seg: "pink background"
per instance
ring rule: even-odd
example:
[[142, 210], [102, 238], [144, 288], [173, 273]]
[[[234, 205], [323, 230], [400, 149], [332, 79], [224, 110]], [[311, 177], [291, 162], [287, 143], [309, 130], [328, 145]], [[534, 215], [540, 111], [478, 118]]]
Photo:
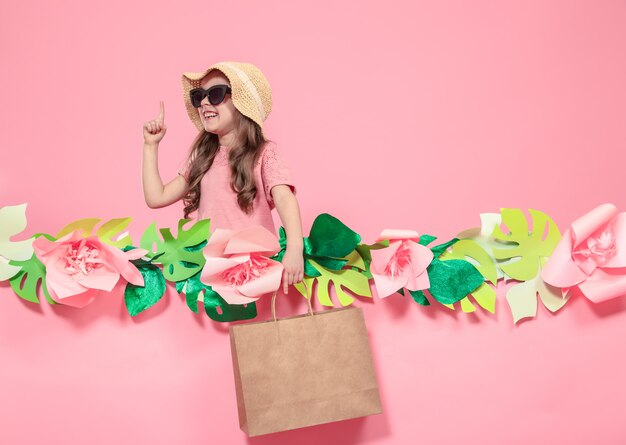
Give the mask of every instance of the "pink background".
[[[383, 228], [405, 228], [438, 235], [442, 241], [479, 223], [479, 214], [504, 207], [537, 208], [551, 215], [563, 231], [574, 218], [605, 201], [626, 209], [623, 180], [626, 103], [626, 1], [537, 1], [524, 2], [462, 1], [327, 1], [305, 2], [265, 1], [109, 2], [101, 3], [6, 1], [0, 7], [0, 93], [2, 98], [0, 184], [0, 206], [28, 203], [25, 237], [41, 231], [54, 233], [73, 220], [86, 217], [133, 217], [132, 230], [135, 238], [155, 219], [161, 226], [175, 226], [183, 205], [152, 211], [143, 202], [140, 179], [142, 123], [157, 116], [159, 100], [165, 100], [167, 132], [160, 151], [161, 174], [168, 179], [174, 175], [195, 133], [182, 103], [179, 77], [183, 71], [199, 71], [220, 60], [247, 60], [261, 67], [273, 86], [274, 108], [266, 124], [269, 136], [277, 142], [296, 177], [306, 234], [316, 214], [331, 212], [371, 242]], [[470, 316], [440, 307], [423, 308], [400, 296], [356, 303], [365, 310], [384, 407], [384, 414], [248, 440], [238, 427], [227, 327], [190, 312], [172, 288], [157, 306], [133, 319], [125, 312], [121, 290], [80, 310], [21, 301], [4, 282], [0, 287], [0, 444], [221, 443], [284, 444], [523, 443], [613, 444], [626, 442], [626, 424], [623, 420], [626, 328], [625, 298], [595, 305], [577, 295], [555, 316], [540, 306], [537, 318], [515, 326], [503, 294], [499, 297], [496, 316], [480, 311]], [[292, 294], [278, 309], [284, 316], [304, 311], [302, 299]], [[268, 301], [261, 301], [259, 319], [268, 318]]]

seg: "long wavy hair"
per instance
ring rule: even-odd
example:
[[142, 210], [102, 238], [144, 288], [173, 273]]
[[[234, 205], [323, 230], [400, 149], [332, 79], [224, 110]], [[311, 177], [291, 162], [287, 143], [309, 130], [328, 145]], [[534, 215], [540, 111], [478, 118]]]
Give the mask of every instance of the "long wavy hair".
[[[247, 214], [251, 213], [253, 209], [253, 202], [258, 191], [254, 178], [254, 168], [264, 145], [268, 140], [264, 138], [260, 126], [250, 119], [237, 111], [238, 118], [236, 142], [229, 150], [229, 164], [231, 171], [231, 178], [230, 185], [232, 190], [237, 193], [238, 206]], [[203, 177], [209, 170], [219, 149], [219, 137], [215, 134], [202, 130], [197, 136], [192, 144], [188, 160], [190, 163], [188, 176], [189, 184], [188, 192], [183, 199], [184, 205], [184, 219], [188, 218], [190, 214], [198, 209], [201, 196], [201, 181]]]

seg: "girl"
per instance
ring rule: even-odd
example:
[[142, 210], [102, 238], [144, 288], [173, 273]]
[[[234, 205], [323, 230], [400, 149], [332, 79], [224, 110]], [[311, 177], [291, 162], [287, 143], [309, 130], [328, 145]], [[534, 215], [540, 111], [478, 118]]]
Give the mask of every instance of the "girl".
[[160, 112], [157, 119], [143, 123], [144, 144], [143, 149], [142, 178], [145, 201], [150, 208], [161, 208], [182, 199], [185, 205], [184, 218], [196, 210], [198, 219], [211, 218], [211, 228], [239, 229], [259, 224], [276, 234], [270, 210], [276, 207], [284, 227], [288, 242], [283, 261], [283, 289], [286, 295], [289, 285], [303, 280], [303, 243], [300, 212], [288, 170], [282, 162], [273, 143], [265, 138], [262, 125], [271, 110], [271, 89], [263, 73], [252, 64], [236, 62], [219, 62], [201, 73], [186, 73], [182, 75], [183, 98], [190, 118], [200, 132], [193, 142], [186, 164], [175, 179], [164, 185], [158, 170], [158, 146], [168, 128], [164, 123], [164, 103], [160, 102]]

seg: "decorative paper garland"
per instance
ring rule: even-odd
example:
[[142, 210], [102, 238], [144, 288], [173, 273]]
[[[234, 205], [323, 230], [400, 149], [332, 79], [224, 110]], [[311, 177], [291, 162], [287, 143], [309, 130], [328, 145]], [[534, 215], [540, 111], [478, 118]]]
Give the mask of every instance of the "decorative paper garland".
[[[461, 232], [455, 239], [433, 246], [436, 237], [409, 231], [384, 231], [374, 244], [363, 244], [359, 235], [333, 216], [323, 213], [314, 220], [309, 237], [304, 238], [305, 279], [294, 286], [305, 298], [311, 292], [323, 306], [335, 306], [328, 289], [333, 285], [339, 306], [351, 305], [355, 296], [371, 298], [370, 281], [374, 282], [381, 298], [393, 293], [408, 294], [420, 305], [430, 305], [433, 300], [453, 310], [459, 307], [464, 312], [474, 312], [476, 304], [491, 313], [495, 313], [496, 287], [499, 279], [517, 281], [506, 294], [515, 322], [537, 314], [537, 295], [545, 307], [554, 313], [566, 304], [572, 288], [577, 287], [591, 300], [596, 302], [626, 294], [626, 213], [618, 213], [614, 205], [604, 203], [573, 223], [563, 238], [553, 220], [543, 212], [530, 210], [532, 229], [521, 209], [501, 209], [500, 214], [481, 214], [482, 227]], [[41, 233], [21, 242], [9, 240], [26, 228], [26, 204], [0, 208], [0, 281], [8, 280], [17, 296], [34, 303], [39, 303], [38, 286], [50, 305], [59, 303], [82, 307], [103, 293], [110, 292], [120, 278], [127, 282], [124, 295], [127, 311], [133, 316], [151, 307], [161, 299], [169, 282], [174, 284], [177, 292], [185, 294], [188, 307], [197, 314], [199, 300], [212, 320], [223, 322], [256, 318], [255, 295], [250, 296], [250, 283], [271, 269], [273, 264], [282, 260], [286, 247], [285, 231], [280, 227], [277, 247], [269, 255], [273, 241], [254, 228], [244, 232], [220, 231], [210, 232], [210, 220], [179, 220], [176, 236], [169, 228], [157, 228], [155, 222], [145, 229], [137, 248], [126, 230], [132, 218], [112, 219], [101, 224], [101, 219], [91, 218], [71, 222], [54, 236]], [[238, 286], [240, 298], [248, 304], [229, 304], [214, 288], [231, 293], [228, 286]], [[267, 291], [269, 276], [257, 281]]]

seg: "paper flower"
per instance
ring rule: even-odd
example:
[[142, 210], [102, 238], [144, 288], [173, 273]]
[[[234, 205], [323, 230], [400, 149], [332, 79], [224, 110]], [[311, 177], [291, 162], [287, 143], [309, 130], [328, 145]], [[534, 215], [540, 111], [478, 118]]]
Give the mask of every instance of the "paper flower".
[[110, 292], [122, 276], [127, 282], [140, 286], [144, 286], [144, 280], [140, 272], [129, 260], [139, 258], [148, 252], [142, 249], [136, 249], [125, 252], [117, 248], [104, 243], [96, 236], [83, 238], [78, 230], [55, 241], [51, 241], [42, 236], [33, 241], [33, 247], [36, 255], [46, 268], [46, 285], [53, 300], [59, 303], [76, 307], [83, 307], [92, 302], [101, 290]]
[[26, 226], [26, 218], [25, 214], [26, 204], [12, 206], [7, 206], [0, 209], [0, 281], [8, 280], [17, 274], [21, 269], [21, 267], [9, 264], [9, 260], [18, 261], [25, 261], [31, 258], [33, 254], [32, 242], [32, 238], [27, 240], [15, 242], [10, 241], [11, 237], [23, 231]]
[[266, 293], [274, 292], [279, 288], [282, 276], [283, 264], [269, 258], [279, 251], [280, 247], [276, 236], [263, 227], [257, 226], [237, 231], [218, 229], [213, 233], [203, 251], [206, 261], [200, 279], [204, 283], [210, 286], [229, 304], [245, 304], [253, 302]]
[[374, 280], [379, 297], [384, 298], [401, 289], [405, 288], [411, 291], [415, 291], [429, 288], [430, 284], [426, 270], [434, 257], [432, 251], [419, 243], [419, 236], [417, 232], [408, 230], [388, 230], [383, 230], [377, 241], [389, 240], [389, 246], [385, 248], [371, 251], [372, 260], [370, 270]]
[[542, 271], [542, 279], [550, 285], [561, 288], [566, 295], [571, 288], [578, 287], [587, 298], [595, 303], [626, 294], [626, 212], [619, 213], [613, 204], [604, 204], [597, 207], [572, 223], [565, 233]]

